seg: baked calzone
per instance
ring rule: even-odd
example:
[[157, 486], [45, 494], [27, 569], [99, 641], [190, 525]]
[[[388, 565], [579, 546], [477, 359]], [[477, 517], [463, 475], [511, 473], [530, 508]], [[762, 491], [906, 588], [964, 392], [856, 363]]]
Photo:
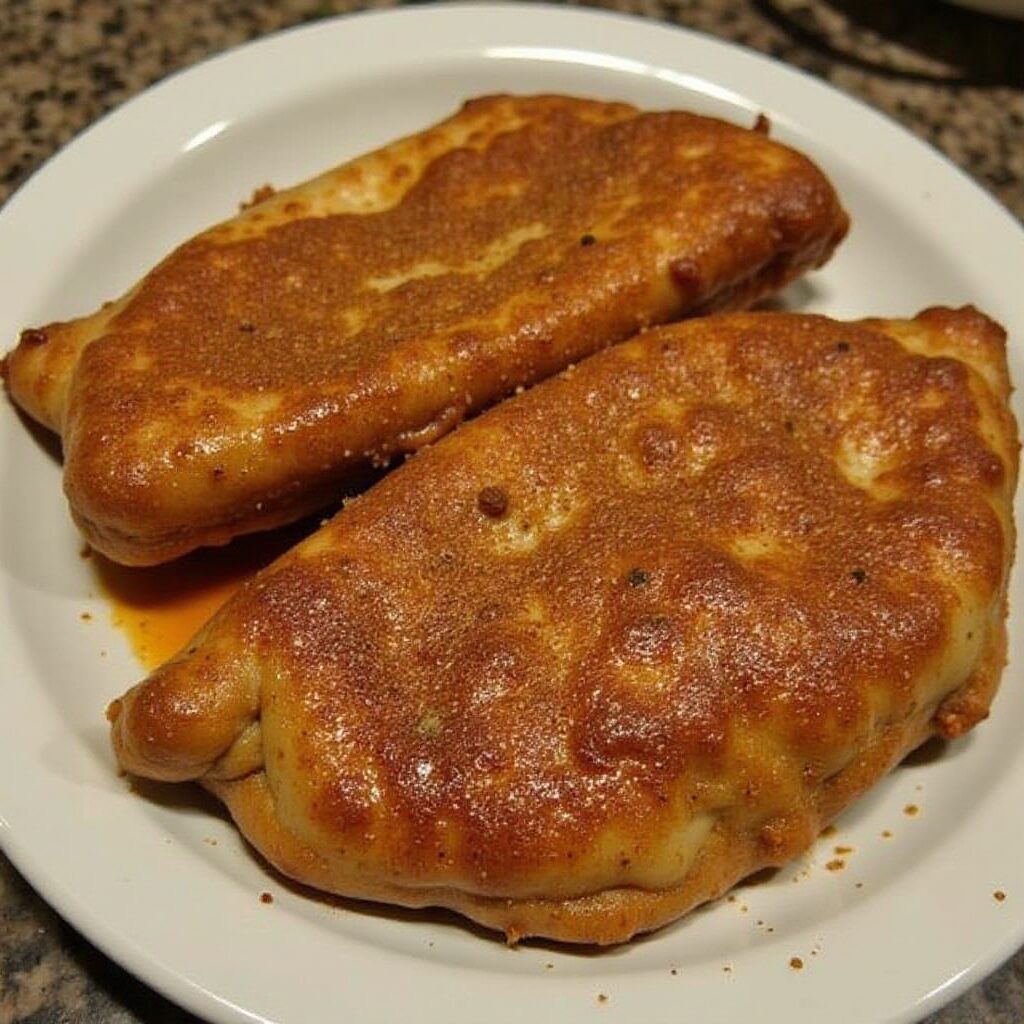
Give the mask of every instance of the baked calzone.
[[911, 320], [834, 321], [814, 315], [729, 313], [650, 330], [500, 405], [414, 457], [245, 586], [182, 653], [110, 707], [116, 755], [126, 771], [163, 780], [198, 780], [222, 799], [251, 843], [286, 875], [330, 892], [411, 906], [446, 906], [508, 935], [611, 944], [670, 921], [754, 871], [799, 855], [828, 821], [928, 736], [957, 737], [986, 716], [1005, 659], [1005, 587], [1015, 539], [1011, 511], [1018, 457], [1002, 331], [970, 308], [928, 310]]
[[5, 366], [11, 395], [27, 412], [62, 435], [65, 457], [65, 488], [74, 517], [91, 544], [118, 562], [148, 565], [294, 519], [333, 502], [354, 466], [383, 462], [441, 436], [468, 414], [650, 324], [717, 309], [744, 307], [826, 260], [847, 229], [847, 219], [828, 180], [807, 158], [755, 131], [684, 112], [644, 113], [628, 105], [554, 96], [475, 99], [448, 120], [287, 191], [256, 195], [254, 205], [179, 247], [119, 300], [84, 318], [25, 330]]

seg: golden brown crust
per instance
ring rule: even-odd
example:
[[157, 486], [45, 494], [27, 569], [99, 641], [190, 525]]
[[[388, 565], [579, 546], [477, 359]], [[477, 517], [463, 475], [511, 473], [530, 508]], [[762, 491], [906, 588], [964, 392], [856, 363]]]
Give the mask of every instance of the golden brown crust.
[[[783, 865], [804, 851], [827, 823], [932, 733], [927, 717], [922, 715], [910, 728], [884, 730], [857, 761], [811, 796], [807, 806], [796, 809], [791, 818], [772, 821], [752, 832], [721, 824], [708, 837], [680, 885], [654, 891], [623, 886], [569, 899], [512, 899], [484, 896], [451, 888], [411, 888], [378, 880], [345, 885], [345, 896], [415, 908], [440, 906], [451, 909], [482, 925], [503, 932], [510, 944], [529, 937], [545, 937], [567, 942], [612, 945], [672, 922], [697, 906], [721, 896], [742, 879], [759, 870]], [[264, 772], [257, 771], [232, 781], [204, 780], [204, 785], [225, 803], [238, 827], [277, 870], [314, 888], [337, 893], [337, 871], [313, 849], [281, 825]], [[992, 684], [996, 683], [1003, 665], [1000, 661]]]
[[252, 842], [286, 873], [333, 892], [412, 905], [442, 904], [515, 937], [536, 934], [572, 941], [615, 942], [670, 920], [760, 867], [782, 863], [806, 847], [818, 830], [911, 748], [934, 733], [957, 736], [986, 715], [1005, 657], [1005, 584], [1014, 541], [1010, 511], [1019, 457], [1001, 332], [974, 310], [935, 310], [912, 320], [841, 324], [821, 317], [772, 314], [714, 316], [647, 332], [504, 404], [409, 461], [245, 587], [209, 626], [201, 643], [125, 696], [112, 715], [115, 748], [126, 770], [162, 778], [199, 778], [223, 798]]
[[182, 245], [125, 297], [91, 317], [25, 332], [9, 360], [9, 391], [29, 413], [62, 433], [66, 456], [65, 486], [77, 522], [94, 546], [116, 560], [147, 565], [291, 519], [324, 505], [353, 465], [414, 449], [450, 429], [465, 415], [645, 326], [696, 311], [744, 306], [826, 260], [847, 229], [847, 219], [827, 181], [807, 159], [755, 132], [687, 113], [641, 113], [633, 107], [560, 97], [496, 97], [471, 101], [452, 119], [292, 190], [260, 197], [237, 217]]

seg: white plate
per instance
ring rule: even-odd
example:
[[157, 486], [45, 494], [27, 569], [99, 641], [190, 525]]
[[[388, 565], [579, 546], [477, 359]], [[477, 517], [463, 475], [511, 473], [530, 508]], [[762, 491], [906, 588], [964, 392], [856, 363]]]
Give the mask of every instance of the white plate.
[[[991, 721], [932, 763], [902, 767], [841, 821], [838, 836], [820, 842], [803, 863], [652, 936], [599, 955], [534, 946], [514, 950], [444, 917], [326, 905], [293, 892], [265, 871], [227, 824], [189, 796], [155, 801], [133, 794], [115, 772], [102, 715], [105, 703], [141, 674], [122, 637], [109, 628], [62, 500], [58, 467], [3, 402], [0, 415], [0, 649], [4, 696], [0, 727], [0, 837], [11, 858], [51, 903], [100, 947], [171, 998], [214, 1021], [559, 1021], [846, 1022], [908, 1021], [929, 1012], [992, 969], [1024, 939], [1024, 753], [1017, 734], [1024, 711], [1018, 614], [1011, 663]], [[474, 93], [548, 90], [626, 99], [648, 107], [688, 107], [749, 124], [760, 109], [769, 112], [778, 137], [809, 152], [830, 173], [854, 218], [852, 235], [827, 269], [789, 291], [790, 304], [843, 316], [912, 313], [929, 304], [975, 302], [1024, 339], [1021, 297], [1024, 238], [1017, 224], [954, 168], [885, 119], [815, 81], [731, 46], [651, 23], [564, 8], [457, 6], [407, 9], [316, 24], [247, 46], [168, 80], [96, 125], [39, 172], [0, 213], [0, 338], [11, 343], [20, 327], [86, 312], [117, 294], [177, 242], [231, 211], [257, 184], [292, 182], [441, 117]], [[854, 847], [844, 871], [825, 870], [835, 844]], [[1011, 351], [1015, 378], [1024, 381], [1020, 346]], [[1013, 610], [1024, 607], [1018, 573]]]

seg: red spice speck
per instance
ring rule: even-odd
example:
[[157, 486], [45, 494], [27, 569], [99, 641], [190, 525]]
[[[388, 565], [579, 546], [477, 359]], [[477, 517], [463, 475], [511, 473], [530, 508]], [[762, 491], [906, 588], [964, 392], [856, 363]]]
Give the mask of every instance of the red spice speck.
[[33, 346], [45, 344], [48, 340], [48, 335], [45, 329], [29, 328], [22, 331], [20, 338], [20, 344], [28, 346]]
[[269, 892], [265, 891], [260, 894], [259, 898], [261, 902], [265, 904], [269, 904], [273, 903], [274, 899], [273, 895]]
[[504, 490], [495, 486], [486, 486], [480, 490], [477, 496], [477, 505], [480, 512], [491, 518], [500, 519], [506, 514], [508, 507], [508, 497]]
[[993, 897], [997, 902], [1001, 902], [1005, 901], [1006, 897], [1006, 893], [1001, 890], [997, 890], [993, 892]]
[[792, 957], [789, 963], [791, 968], [795, 970], [799, 970], [803, 969], [804, 965], [803, 960], [799, 957]]

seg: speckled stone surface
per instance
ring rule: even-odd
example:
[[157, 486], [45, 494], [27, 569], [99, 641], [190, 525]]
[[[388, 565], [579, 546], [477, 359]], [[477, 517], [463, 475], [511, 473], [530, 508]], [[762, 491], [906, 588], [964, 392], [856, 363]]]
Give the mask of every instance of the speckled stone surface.
[[[601, 0], [601, 6], [674, 22], [758, 49], [819, 76], [876, 106], [937, 147], [1024, 220], [1024, 24], [968, 13], [932, 0]], [[391, 3], [351, 0], [0, 0], [0, 203], [52, 153], [100, 115], [168, 73], [244, 41], [295, 24], [346, 11]], [[195, 1020], [117, 967], [53, 913], [0, 854], [0, 1024], [133, 1024], [137, 1022], [185, 1024]], [[1024, 950], [999, 971], [929, 1020], [929, 1024], [1021, 1024], [1024, 1020]]]

